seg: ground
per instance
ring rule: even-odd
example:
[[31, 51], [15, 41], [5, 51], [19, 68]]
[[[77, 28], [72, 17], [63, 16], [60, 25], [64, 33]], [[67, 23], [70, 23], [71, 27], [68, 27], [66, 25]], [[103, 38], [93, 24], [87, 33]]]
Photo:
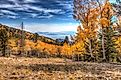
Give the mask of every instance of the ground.
[[3, 57], [0, 57], [0, 80], [121, 80], [121, 65], [119, 64], [100, 63], [96, 63], [82, 62], [74, 62], [70, 60], [66, 60], [66, 62], [65, 63], [65, 59], [55, 58], [34, 58], [16, 57], [11, 57], [7, 58]]

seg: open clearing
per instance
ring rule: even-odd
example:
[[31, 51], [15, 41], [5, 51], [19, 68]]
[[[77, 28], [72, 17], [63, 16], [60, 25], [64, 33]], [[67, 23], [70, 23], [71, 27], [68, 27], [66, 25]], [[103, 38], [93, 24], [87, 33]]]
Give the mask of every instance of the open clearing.
[[6, 58], [4, 57], [0, 57], [0, 80], [121, 80], [121, 65], [117, 64], [102, 63], [98, 63], [80, 62], [73, 62], [70, 60], [65, 61], [64, 59], [56, 58], [33, 58], [15, 57]]

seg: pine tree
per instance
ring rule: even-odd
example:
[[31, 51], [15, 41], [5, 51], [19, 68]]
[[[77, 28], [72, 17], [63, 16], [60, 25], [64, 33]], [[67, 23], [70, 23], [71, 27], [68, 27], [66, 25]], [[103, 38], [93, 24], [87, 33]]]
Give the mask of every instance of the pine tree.
[[5, 56], [6, 55], [6, 51], [8, 39], [8, 35], [6, 29], [5, 28], [1, 28], [0, 31], [0, 50], [2, 51], [2, 55]]
[[101, 31], [100, 29], [101, 35], [100, 40], [102, 44], [100, 45], [102, 46], [101, 51], [103, 57], [103, 61], [105, 61], [109, 62], [110, 61], [110, 57], [113, 55], [115, 55], [114, 52], [115, 54], [116, 50], [114, 46], [115, 43], [113, 39], [115, 33], [112, 25], [113, 23], [112, 24], [111, 20], [113, 16], [113, 14], [112, 5], [108, 2], [110, 1], [107, 1], [103, 8], [101, 12], [100, 25], [101, 23]]
[[34, 42], [36, 43], [38, 39], [39, 35], [40, 34], [36, 33], [34, 35]]
[[65, 43], [69, 44], [69, 39], [67, 35], [64, 40], [64, 44]]

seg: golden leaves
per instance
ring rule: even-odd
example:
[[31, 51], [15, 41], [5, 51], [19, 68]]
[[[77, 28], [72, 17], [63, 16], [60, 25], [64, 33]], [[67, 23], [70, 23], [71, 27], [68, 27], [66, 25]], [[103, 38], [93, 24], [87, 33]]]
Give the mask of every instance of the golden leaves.
[[106, 18], [101, 18], [100, 20], [100, 24], [104, 27], [109, 27], [110, 23], [110, 22], [111, 21]]
[[8, 45], [11, 50], [13, 51], [17, 51], [17, 48], [15, 39], [9, 39], [8, 41]]
[[115, 38], [115, 42], [116, 46], [115, 46], [118, 52], [121, 53], [121, 36], [119, 37], [116, 39]]
[[81, 26], [78, 26], [77, 29], [78, 32], [81, 32], [82, 30]]
[[108, 0], [104, 6], [104, 8], [108, 9], [112, 9], [112, 6], [110, 2]]
[[85, 53], [85, 45], [83, 41], [81, 41], [77, 43], [72, 46], [72, 51], [76, 53], [83, 54]]
[[114, 16], [114, 12], [112, 6], [108, 0], [104, 6], [103, 5], [102, 13], [101, 14], [103, 18], [108, 18], [109, 20], [112, 16], [113, 14]]

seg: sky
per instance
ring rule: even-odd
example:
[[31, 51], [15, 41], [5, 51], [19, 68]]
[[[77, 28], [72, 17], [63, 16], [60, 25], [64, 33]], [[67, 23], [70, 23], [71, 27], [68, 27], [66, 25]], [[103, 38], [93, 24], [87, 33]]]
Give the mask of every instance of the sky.
[[[25, 30], [32, 32], [52, 32], [69, 31], [76, 31], [76, 29], [79, 24], [80, 23], [75, 20], [74, 20], [72, 15], [73, 13], [73, 0], [0, 0], [0, 23], [13, 27], [17, 28], [21, 28], [20, 27], [21, 22], [24, 22], [24, 26]], [[115, 0], [110, 0], [111, 2], [115, 2]]]

